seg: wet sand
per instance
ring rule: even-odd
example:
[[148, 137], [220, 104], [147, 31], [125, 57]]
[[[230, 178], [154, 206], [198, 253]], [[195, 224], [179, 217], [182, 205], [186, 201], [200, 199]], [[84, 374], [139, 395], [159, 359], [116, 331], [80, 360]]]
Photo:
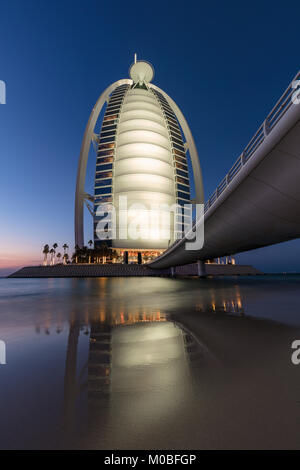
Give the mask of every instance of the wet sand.
[[289, 277], [213, 279], [170, 279], [14, 280], [0, 281], [0, 338], [7, 343], [7, 365], [0, 367], [0, 448], [161, 449], [282, 449], [299, 448], [300, 414], [300, 367], [291, 363], [291, 342], [300, 338], [300, 276]]

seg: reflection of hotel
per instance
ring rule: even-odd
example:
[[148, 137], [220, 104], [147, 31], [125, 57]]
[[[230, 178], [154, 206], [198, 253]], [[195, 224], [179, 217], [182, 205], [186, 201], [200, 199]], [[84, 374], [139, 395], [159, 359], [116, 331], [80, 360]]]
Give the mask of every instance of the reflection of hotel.
[[[133, 427], [143, 426], [150, 418], [151, 426], [160, 426], [162, 419], [177, 412], [189, 393], [193, 372], [201, 367], [202, 373], [216, 366], [216, 360], [210, 350], [186, 327], [157, 309], [114, 301], [108, 303], [101, 288], [98, 292], [99, 302], [95, 305], [87, 306], [85, 310], [72, 313], [69, 321], [64, 384], [63, 433], [73, 435], [82, 405], [86, 413], [86, 440], [93, 436], [98, 439], [118, 440], [124, 430], [118, 427], [121, 421]], [[220, 292], [215, 296], [215, 292], [203, 300], [203, 304], [195, 304], [196, 310], [211, 314], [220, 313], [243, 315], [240, 293], [238, 289], [230, 295]], [[65, 324], [57, 313], [57, 327], [52, 317], [45, 315], [44, 321], [35, 326], [37, 333], [54, 334], [65, 334]], [[87, 444], [92, 447], [100, 443], [92, 441]]]
[[[120, 80], [107, 89], [99, 99], [94, 109], [87, 127], [82, 149], [78, 172], [76, 196], [75, 237], [78, 245], [83, 246], [83, 202], [88, 200], [93, 202], [93, 206], [94, 232], [95, 247], [99, 247], [103, 242], [99, 237], [100, 230], [107, 238], [106, 243], [123, 255], [130, 251], [129, 256], [133, 259], [139, 251], [145, 259], [152, 259], [168, 247], [176, 238], [180, 237], [187, 220], [180, 215], [180, 209], [163, 209], [177, 205], [181, 207], [190, 202], [190, 176], [194, 177], [196, 189], [196, 202], [202, 202], [202, 182], [199, 161], [195, 145], [188, 126], [179, 108], [166, 93], [150, 83], [154, 75], [153, 67], [145, 61], [135, 61], [130, 70], [130, 79]], [[87, 195], [84, 191], [85, 168], [87, 157], [86, 150], [90, 138], [97, 146], [97, 154], [94, 195]], [[106, 212], [99, 212], [99, 205], [108, 203], [116, 208], [116, 234], [112, 233], [110, 222], [115, 220], [109, 205]], [[138, 238], [127, 232], [127, 236], [121, 234], [121, 229], [135, 221], [138, 226]], [[93, 127], [101, 109], [106, 106], [99, 136], [95, 134]], [[137, 207], [129, 209], [137, 204], [143, 204], [142, 208]], [[127, 208], [122, 204], [125, 197]], [[192, 164], [188, 169], [188, 159]]]
[[207, 306], [208, 305], [197, 304], [196, 306], [196, 310], [207, 313], [225, 313], [230, 315], [239, 316], [244, 316], [245, 314], [242, 304], [241, 300], [242, 299], [238, 298], [237, 299], [228, 301], [228, 300], [217, 303], [214, 301], [211, 302], [211, 305]]
[[[163, 415], [175, 412], [185, 396], [186, 388], [186, 378], [190, 373], [191, 361], [211, 360], [209, 353], [203, 345], [198, 342], [194, 335], [168, 319], [159, 311], [147, 311], [143, 308], [130, 312], [121, 308], [107, 316], [104, 311], [90, 317], [89, 322], [90, 331], [88, 355], [83, 367], [78, 368], [79, 359], [78, 354], [80, 331], [86, 332], [81, 321], [72, 320], [69, 329], [65, 371], [64, 396], [63, 432], [72, 435], [76, 426], [79, 401], [83, 399], [82, 391], [87, 400], [87, 440], [96, 427], [99, 438], [113, 431], [122, 414], [128, 414], [126, 421], [131, 425], [136, 425], [144, 422], [145, 415], [150, 415], [153, 423], [159, 424]], [[168, 388], [174, 386], [174, 390], [170, 397]], [[159, 401], [155, 398], [159, 392]], [[131, 412], [134, 404], [134, 413]]]
[[[88, 407], [86, 440], [93, 449], [93, 438], [102, 443], [107, 440], [117, 447], [130, 428], [131, 433], [139, 433], [138, 429], [144, 429], [150, 419], [152, 430], [160, 426], [162, 420], [178, 411], [186, 397], [188, 378], [191, 373], [191, 360], [201, 361], [203, 357], [203, 350], [191, 335], [186, 332], [159, 312], [145, 312], [141, 311], [134, 313], [120, 311], [111, 322], [108, 318], [106, 323], [95, 320], [91, 322], [90, 341], [88, 358], [87, 403]], [[122, 427], [122, 423], [126, 423], [126, 429]]]

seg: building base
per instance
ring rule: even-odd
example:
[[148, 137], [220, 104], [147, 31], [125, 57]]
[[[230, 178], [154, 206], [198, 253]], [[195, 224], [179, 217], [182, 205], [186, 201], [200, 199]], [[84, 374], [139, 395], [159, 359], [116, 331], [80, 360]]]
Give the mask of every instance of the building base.
[[[9, 278], [59, 278], [76, 277], [80, 278], [89, 277], [128, 277], [132, 276], [139, 277], [150, 276], [154, 277], [161, 276], [173, 277], [188, 276], [199, 277], [197, 263], [183, 266], [178, 266], [173, 268], [159, 269], [153, 269], [146, 265], [130, 264], [75, 264], [47, 266], [31, 266], [25, 267], [10, 275]], [[212, 276], [258, 275], [263, 273], [251, 266], [241, 265], [229, 265], [205, 264], [205, 276]]]

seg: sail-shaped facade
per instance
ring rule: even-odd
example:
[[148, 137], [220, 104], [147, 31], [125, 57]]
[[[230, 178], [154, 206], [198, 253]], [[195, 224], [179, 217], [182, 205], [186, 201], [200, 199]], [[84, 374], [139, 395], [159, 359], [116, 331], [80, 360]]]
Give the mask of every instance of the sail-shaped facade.
[[[90, 198], [93, 202], [94, 234], [95, 248], [100, 246], [104, 243], [122, 253], [126, 250], [146, 251], [158, 254], [167, 248], [182, 233], [184, 220], [177, 212], [176, 207], [190, 203], [190, 177], [194, 171], [194, 179], [197, 185], [197, 179], [202, 182], [198, 158], [192, 137], [184, 117], [175, 103], [169, 98], [167, 94], [151, 83], [154, 73], [152, 66], [144, 61], [135, 61], [130, 70], [130, 79], [120, 80], [105, 93], [105, 110], [100, 133], [96, 138], [97, 148], [94, 194]], [[186, 155], [189, 145], [185, 143], [182, 130], [185, 126], [190, 136], [190, 143], [193, 147], [194, 160], [189, 169]], [[138, 229], [133, 234], [127, 229], [133, 226]], [[103, 213], [103, 204], [107, 204], [107, 208]], [[125, 221], [127, 230], [124, 237], [124, 227]], [[103, 238], [103, 227], [106, 234]]]
[[[163, 207], [174, 207], [178, 204], [187, 204], [190, 200], [190, 185], [187, 161], [181, 131], [175, 114], [162, 94], [143, 83], [119, 86], [110, 96], [101, 128], [97, 156], [94, 199], [94, 238], [96, 246], [103, 242], [98, 239], [97, 228], [100, 217], [96, 214], [99, 205], [110, 201], [116, 210], [116, 227], [120, 225], [119, 211], [122, 210], [119, 205], [120, 197], [125, 197], [128, 213], [127, 222], [130, 226], [130, 208], [137, 204], [143, 205], [144, 209], [133, 210], [133, 217], [137, 217], [137, 210], [143, 211], [140, 221], [148, 226], [145, 234], [140, 227], [140, 238], [132, 238], [129, 233], [126, 238], [120, 238], [117, 231], [111, 243], [114, 248], [145, 250], [164, 250], [182, 229], [182, 222], [176, 222], [176, 210], [170, 213], [169, 227], [163, 224], [164, 218]], [[162, 219], [152, 228], [149, 221], [153, 218]], [[155, 212], [151, 218], [150, 211]], [[148, 214], [149, 220], [145, 221]], [[158, 209], [152, 209], [157, 205]]]

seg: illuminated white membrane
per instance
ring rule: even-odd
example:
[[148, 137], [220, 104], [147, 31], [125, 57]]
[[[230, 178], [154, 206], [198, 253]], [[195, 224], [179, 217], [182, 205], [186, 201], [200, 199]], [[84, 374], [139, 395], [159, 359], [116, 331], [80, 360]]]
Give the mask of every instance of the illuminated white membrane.
[[[146, 211], [137, 208], [127, 212], [129, 226], [133, 227], [132, 222], [135, 221], [136, 233], [130, 232], [127, 239], [120, 239], [117, 232], [117, 237], [113, 242], [113, 247], [131, 249], [166, 249], [169, 242], [173, 240], [173, 227], [174, 219], [172, 213], [170, 218], [166, 216], [166, 212], [151, 210], [151, 204], [166, 204], [170, 206], [175, 205], [175, 180], [170, 141], [168, 131], [162, 111], [158, 102], [152, 91], [139, 88], [135, 88], [128, 91], [125, 97], [120, 116], [116, 141], [116, 152], [114, 168], [113, 198], [116, 209], [119, 209], [119, 196], [127, 196], [128, 209], [133, 204], [144, 204]], [[117, 216], [117, 228], [120, 223]], [[167, 221], [170, 220], [170, 228]]]

